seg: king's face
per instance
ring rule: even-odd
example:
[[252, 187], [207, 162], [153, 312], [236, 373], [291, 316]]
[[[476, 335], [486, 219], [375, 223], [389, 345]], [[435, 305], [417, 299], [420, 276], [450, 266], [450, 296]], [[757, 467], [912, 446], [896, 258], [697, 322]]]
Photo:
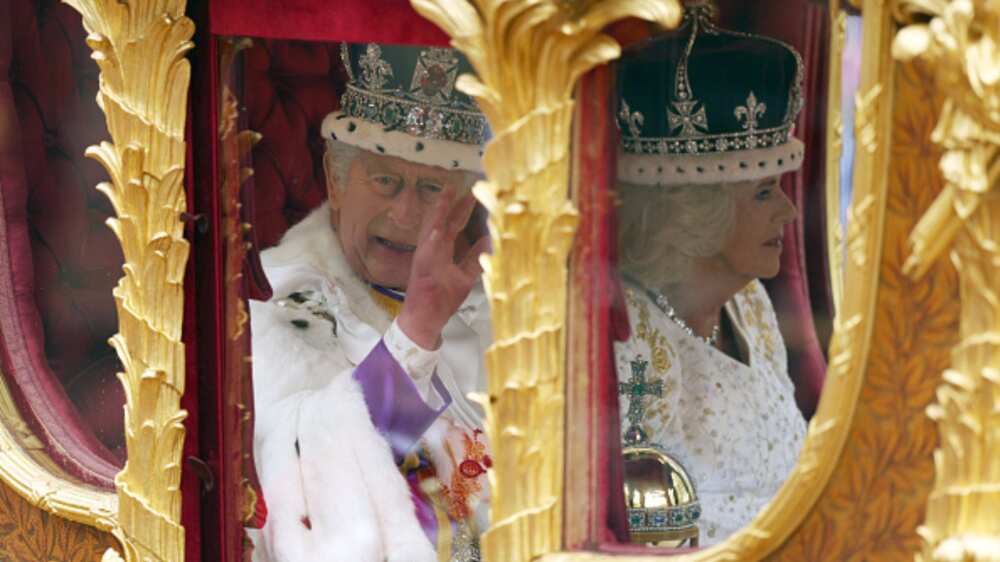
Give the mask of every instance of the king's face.
[[337, 186], [335, 178], [328, 178], [328, 191], [333, 222], [348, 264], [365, 281], [388, 287], [405, 290], [422, 222], [445, 189], [465, 190], [466, 173], [410, 162], [400, 158], [363, 151], [348, 168], [346, 186]]

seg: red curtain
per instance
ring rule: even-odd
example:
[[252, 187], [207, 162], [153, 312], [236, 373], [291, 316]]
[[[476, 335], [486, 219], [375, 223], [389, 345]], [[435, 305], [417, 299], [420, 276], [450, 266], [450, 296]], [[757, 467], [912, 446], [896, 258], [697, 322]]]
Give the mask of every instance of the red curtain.
[[316, 41], [374, 42], [404, 44], [448, 45], [449, 39], [440, 29], [417, 14], [407, 0], [369, 0], [361, 2], [318, 0], [213, 0], [211, 4], [210, 29], [213, 34]]

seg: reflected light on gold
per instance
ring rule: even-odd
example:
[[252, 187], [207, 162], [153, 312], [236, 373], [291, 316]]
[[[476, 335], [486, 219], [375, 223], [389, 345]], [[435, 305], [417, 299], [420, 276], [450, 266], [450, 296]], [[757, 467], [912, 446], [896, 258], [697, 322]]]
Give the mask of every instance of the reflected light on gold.
[[649, 447], [628, 447], [623, 450], [624, 468], [624, 491], [630, 526], [630, 538], [635, 543], [657, 543], [668, 541], [664, 546], [679, 546], [689, 540], [692, 547], [698, 544], [699, 530], [695, 523], [700, 512], [696, 491], [685, 469], [677, 461], [655, 448]]

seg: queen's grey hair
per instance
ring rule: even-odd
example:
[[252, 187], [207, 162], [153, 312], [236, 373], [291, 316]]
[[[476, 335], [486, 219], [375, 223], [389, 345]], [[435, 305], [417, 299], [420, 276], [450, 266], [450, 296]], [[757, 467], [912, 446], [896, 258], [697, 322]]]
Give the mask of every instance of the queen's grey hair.
[[[332, 174], [332, 178], [340, 191], [348, 184], [349, 171], [352, 164], [365, 150], [341, 141], [330, 139], [326, 139], [326, 153], [324, 157], [324, 164], [327, 174]], [[477, 180], [484, 179], [481, 174], [469, 171], [464, 171], [465, 176], [462, 186], [467, 192]]]
[[711, 185], [649, 186], [618, 182], [618, 193], [621, 203], [618, 213], [619, 234], [618, 243], [621, 267], [624, 272], [658, 288], [683, 281], [691, 274], [692, 261], [696, 258], [713, 256], [721, 252], [734, 223], [735, 203], [732, 186], [724, 184]]

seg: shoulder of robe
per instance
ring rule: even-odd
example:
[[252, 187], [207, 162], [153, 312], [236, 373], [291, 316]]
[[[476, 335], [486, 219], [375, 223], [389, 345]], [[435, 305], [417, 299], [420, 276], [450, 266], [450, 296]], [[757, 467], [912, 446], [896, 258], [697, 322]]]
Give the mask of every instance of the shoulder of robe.
[[677, 335], [672, 332], [673, 324], [642, 288], [630, 283], [625, 284], [625, 299], [628, 311], [630, 326], [630, 338], [625, 342], [617, 342], [615, 346], [618, 365], [619, 378], [628, 377], [633, 370], [632, 361], [644, 361], [648, 363], [645, 373], [648, 379], [680, 377], [681, 366], [673, 339]]
[[767, 292], [760, 280], [754, 280], [734, 296], [737, 314], [735, 321], [739, 323], [749, 337], [753, 339], [752, 345], [763, 352], [768, 361], [772, 362], [779, 371], [787, 371], [787, 353], [783, 337], [780, 330], [775, 309]]
[[337, 338], [337, 323], [329, 313], [312, 311], [307, 308], [312, 301], [296, 303], [295, 299], [302, 299], [302, 291], [291, 295], [277, 295], [268, 302], [251, 302], [252, 359], [255, 403], [260, 406], [283, 398], [296, 392], [322, 388], [337, 374], [352, 367]]

